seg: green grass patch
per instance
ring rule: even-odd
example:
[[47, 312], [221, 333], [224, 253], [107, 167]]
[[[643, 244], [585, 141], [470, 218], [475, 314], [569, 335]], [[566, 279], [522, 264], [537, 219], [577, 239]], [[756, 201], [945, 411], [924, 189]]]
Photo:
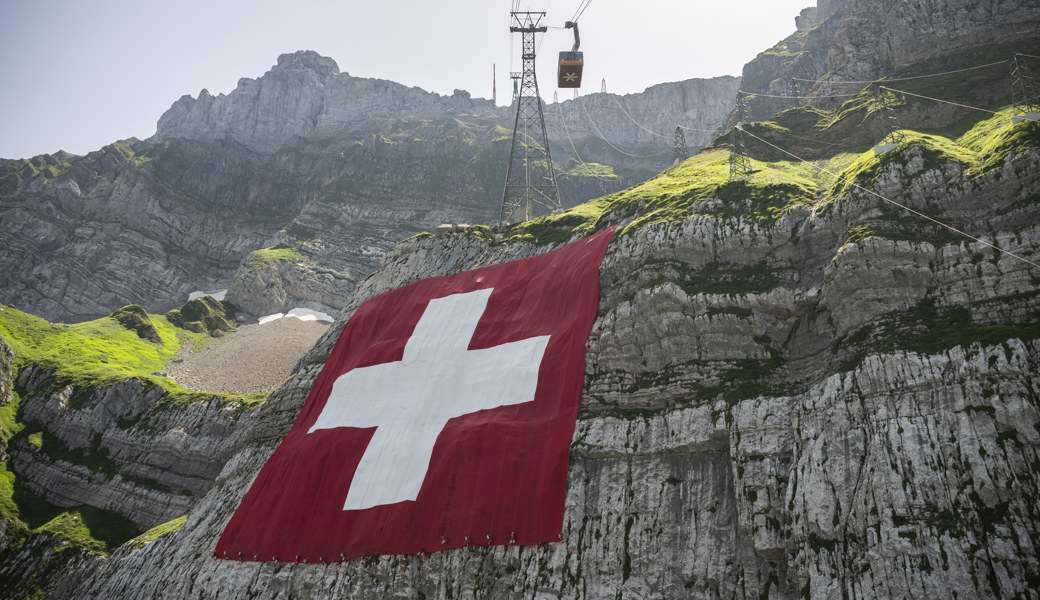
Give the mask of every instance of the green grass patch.
[[109, 316], [129, 330], [134, 332], [141, 338], [155, 344], [161, 344], [162, 340], [146, 312], [139, 305], [134, 304], [118, 309]]
[[6, 524], [6, 537], [10, 542], [11, 547], [17, 549], [23, 545], [29, 534], [29, 527], [20, 517], [20, 512], [18, 504], [15, 498], [15, 491], [17, 484], [16, 476], [12, 471], [8, 470], [6, 461], [0, 463], [0, 517]]
[[763, 223], [773, 223], [794, 206], [812, 203], [817, 185], [792, 166], [782, 170], [766, 170], [764, 164], [752, 161], [757, 170], [756, 175], [751, 181], [729, 181], [729, 151], [716, 150], [699, 154], [637, 186], [575, 207], [557, 214], [544, 216], [515, 226], [511, 231], [518, 240], [543, 244], [564, 242], [575, 236], [587, 235], [604, 228], [610, 223], [631, 219], [631, 223], [617, 232], [620, 237], [651, 225], [685, 220], [696, 214], [723, 219], [747, 219]]
[[[905, 166], [907, 161], [906, 150], [911, 146], [918, 147], [925, 162], [920, 172], [931, 170], [945, 164], [957, 164], [974, 178], [1000, 167], [1009, 155], [1040, 147], [1040, 123], [1025, 121], [1012, 125], [1013, 109], [1005, 109], [988, 118], [969, 120], [973, 125], [961, 135], [947, 135], [941, 132], [925, 133], [903, 129], [905, 140], [897, 149], [875, 156], [872, 150], [860, 154], [840, 172], [841, 179], [835, 180], [827, 193], [832, 199], [850, 193], [858, 186], [870, 189], [876, 182], [879, 176], [894, 164]], [[962, 125], [958, 124], [951, 128], [951, 134], [958, 133]]]
[[616, 179], [620, 177], [613, 166], [592, 162], [579, 162], [576, 160], [571, 160], [568, 165], [567, 169], [559, 173], [558, 179], [575, 178], [587, 178], [589, 177], [601, 179]]
[[280, 261], [285, 262], [291, 262], [306, 259], [296, 246], [277, 245], [272, 247], [258, 250], [251, 252], [247, 258], [247, 268], [251, 271], [256, 271], [262, 269], [271, 263]]
[[90, 506], [80, 506], [67, 509], [62, 509], [48, 520], [33, 529], [32, 534], [47, 534], [58, 538], [77, 548], [98, 554], [108, 554], [129, 540], [141, 534], [140, 528], [127, 519], [114, 512]]
[[[181, 405], [218, 399], [222, 402], [236, 403], [246, 410], [254, 408], [264, 401], [266, 394], [218, 394], [197, 392], [183, 388], [171, 379], [151, 374], [163, 370], [166, 364], [177, 355], [182, 339], [191, 340], [198, 346], [211, 341], [210, 335], [177, 328], [165, 316], [149, 315], [150, 320], [163, 343], [156, 344], [141, 338], [111, 317], [70, 325], [55, 324], [9, 307], [0, 309], [0, 334], [15, 351], [15, 367], [19, 369], [34, 364], [51, 371], [55, 384], [72, 386], [75, 390], [71, 403], [74, 407], [77, 402], [99, 388], [129, 379], [138, 379], [145, 387], [160, 386], [169, 394], [160, 402], [169, 405]], [[5, 407], [0, 409], [0, 419], [5, 415]], [[5, 429], [12, 425], [0, 420]]]
[[52, 504], [23, 487], [5, 463], [0, 463], [0, 510], [7, 523], [7, 536], [11, 541], [11, 550], [22, 547], [30, 535], [44, 534], [53, 536], [76, 548], [98, 554], [107, 554], [130, 539], [140, 534], [140, 528], [124, 517], [114, 512], [90, 506], [81, 506], [65, 509]]
[[[906, 140], [896, 149], [876, 157], [871, 149], [861, 153], [848, 146], [863, 147], [864, 142], [872, 144], [873, 136], [862, 133], [877, 111], [874, 94], [866, 89], [833, 111], [804, 107], [778, 113], [776, 122], [755, 123], [746, 130], [766, 139], [773, 139], [782, 148], [784, 135], [794, 135], [798, 144], [828, 148], [827, 152], [811, 162], [796, 160], [771, 148], [772, 159], [767, 162], [751, 159], [753, 176], [747, 181], [730, 181], [728, 139], [724, 135], [699, 154], [641, 184], [558, 213], [545, 216], [514, 226], [508, 236], [514, 241], [547, 244], [562, 243], [606, 228], [610, 224], [630, 220], [617, 234], [623, 236], [647, 226], [684, 220], [694, 215], [730, 220], [748, 220], [764, 225], [772, 224], [793, 208], [802, 205], [826, 208], [828, 204], [861, 188], [871, 189], [883, 173], [894, 165], [906, 166], [912, 157], [906, 151], [913, 146], [924, 162], [912, 177], [947, 164], [956, 164], [973, 178], [1001, 166], [1008, 155], [1040, 146], [1040, 123], [1025, 122], [1011, 126], [1012, 109], [1003, 110], [989, 118], [965, 120], [944, 132], [903, 131]], [[880, 230], [875, 235], [922, 240], [922, 232]], [[921, 223], [913, 222], [907, 226], [920, 228]]]
[[187, 521], [189, 515], [182, 516], [157, 526], [128, 541], [126, 545], [137, 548], [140, 548], [160, 537], [174, 533], [180, 529]]
[[897, 148], [876, 156], [872, 150], [862, 153], [840, 173], [840, 179], [835, 179], [829, 189], [828, 196], [835, 198], [846, 195], [859, 188], [871, 189], [876, 183], [880, 176], [894, 165], [906, 166], [908, 158], [905, 152], [910, 146], [917, 146], [924, 161], [923, 167], [916, 172], [920, 174], [948, 163], [958, 163], [962, 169], [968, 169], [978, 162], [980, 156], [969, 148], [959, 145], [954, 141], [939, 135], [904, 130], [905, 141]]
[[230, 303], [219, 301], [209, 295], [191, 300], [179, 308], [166, 313], [166, 317], [170, 323], [180, 328], [197, 333], [211, 332], [215, 330], [230, 331], [236, 327], [234, 307]]
[[54, 372], [60, 383], [90, 389], [131, 378], [160, 380], [151, 376], [152, 372], [161, 371], [169, 360], [175, 357], [180, 345], [175, 328], [165, 317], [154, 315], [149, 318], [161, 340], [161, 345], [143, 339], [110, 316], [74, 325], [56, 325], [15, 309], [5, 307], [0, 312], [0, 333], [14, 349], [16, 366], [20, 368], [30, 364], [38, 364]]

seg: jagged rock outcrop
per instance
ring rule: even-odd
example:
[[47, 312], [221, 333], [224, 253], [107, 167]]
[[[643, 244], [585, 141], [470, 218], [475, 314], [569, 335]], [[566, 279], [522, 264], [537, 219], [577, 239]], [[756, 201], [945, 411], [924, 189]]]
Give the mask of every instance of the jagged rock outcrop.
[[[601, 270], [601, 299], [588, 353], [585, 392], [572, 447], [563, 541], [538, 547], [482, 547], [318, 565], [220, 561], [207, 553], [261, 465], [288, 429], [344, 321], [365, 298], [410, 281], [543, 252], [552, 246], [495, 243], [472, 231], [408, 240], [386, 257], [380, 270], [362, 282], [332, 330], [302, 362], [293, 384], [271, 395], [242, 445], [182, 529], [139, 550], [123, 549], [75, 593], [84, 597], [271, 598], [282, 597], [656, 597], [771, 598], [1028, 597], [1037, 589], [1039, 515], [1033, 499], [1040, 491], [1040, 337], [1036, 267], [975, 241], [938, 234], [928, 222], [891, 212], [873, 195], [853, 190], [815, 206], [788, 206], [772, 221], [725, 211], [716, 198], [685, 219], [625, 230], [611, 243]], [[912, 207], [970, 227], [1022, 258], [1040, 256], [1040, 223], [1033, 209], [1040, 184], [1040, 153], [1035, 148], [1010, 157], [999, 167], [973, 179], [957, 164], [921, 161], [917, 146], [908, 146], [873, 179], [870, 187]]]
[[324, 311], [332, 307], [340, 310], [356, 280], [348, 274], [320, 266], [311, 261], [302, 258], [297, 260], [275, 260], [239, 271], [228, 287], [226, 299], [242, 311], [257, 316], [261, 316], [288, 311], [295, 307]]
[[[987, 47], [994, 43], [1037, 42], [1040, 19], [1040, 7], [1033, 2], [1018, 0], [988, 0], [978, 1], [954, 0], [938, 3], [925, 0], [887, 0], [870, 2], [852, 0], [842, 15], [842, 26], [832, 42], [828, 58], [828, 79], [840, 81], [851, 80], [871, 80], [935, 58]], [[994, 58], [998, 60], [1010, 58], [1010, 54]]]
[[[840, 104], [879, 78], [911, 77], [886, 84], [911, 92], [975, 106], [1005, 104], [1011, 95], [1007, 62], [1016, 51], [1036, 55], [1040, 46], [1040, 5], [1020, 0], [1004, 0], [933, 2], [926, 0], [818, 0], [817, 6], [808, 8], [796, 19], [797, 31], [747, 64], [742, 73], [742, 89], [752, 94], [744, 121], [765, 120], [777, 111], [807, 104], [828, 107]], [[970, 109], [932, 102], [927, 109], [903, 115], [905, 124], [923, 128], [942, 128], [971, 114]], [[952, 71], [949, 77], [918, 80], [918, 76]], [[728, 119], [729, 126], [740, 120], [735, 112]]]
[[258, 79], [241, 78], [231, 94], [214, 96], [204, 89], [196, 99], [183, 95], [158, 121], [156, 139], [188, 138], [196, 140], [233, 139], [256, 151], [268, 153], [278, 149], [293, 138], [328, 139], [358, 131], [381, 129], [402, 119], [409, 120], [444, 114], [493, 115], [496, 109], [489, 100], [473, 100], [468, 93], [461, 91], [447, 97], [383, 80], [356, 78], [340, 72], [335, 61], [311, 51], [300, 51], [293, 54], [282, 54], [271, 70]]

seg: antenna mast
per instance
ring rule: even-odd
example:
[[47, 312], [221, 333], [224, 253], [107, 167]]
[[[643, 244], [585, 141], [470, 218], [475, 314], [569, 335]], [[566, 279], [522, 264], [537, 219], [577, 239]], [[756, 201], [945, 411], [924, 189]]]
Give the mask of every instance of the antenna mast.
[[504, 229], [508, 223], [529, 220], [533, 215], [532, 210], [538, 205], [550, 212], [559, 212], [561, 208], [553, 165], [550, 154], [535, 70], [535, 34], [547, 32], [547, 26], [541, 25], [541, 19], [545, 16], [544, 12], [510, 12], [514, 23], [509, 31], [522, 34], [522, 56], [523, 66], [519, 89], [513, 93], [517, 100], [517, 109], [509, 164], [504, 189], [500, 228]]

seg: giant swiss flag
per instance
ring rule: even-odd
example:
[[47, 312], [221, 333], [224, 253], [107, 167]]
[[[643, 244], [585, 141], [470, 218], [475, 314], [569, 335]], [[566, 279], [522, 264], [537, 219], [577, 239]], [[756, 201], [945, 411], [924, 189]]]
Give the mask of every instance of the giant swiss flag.
[[600, 266], [612, 229], [540, 256], [417, 282], [375, 297], [361, 305], [345, 326], [290, 432], [265, 464], [217, 543], [216, 556], [229, 559], [328, 562], [369, 555], [418, 553], [468, 545], [533, 544], [557, 540], [562, 529], [568, 458], [584, 376], [585, 347], [597, 310]]

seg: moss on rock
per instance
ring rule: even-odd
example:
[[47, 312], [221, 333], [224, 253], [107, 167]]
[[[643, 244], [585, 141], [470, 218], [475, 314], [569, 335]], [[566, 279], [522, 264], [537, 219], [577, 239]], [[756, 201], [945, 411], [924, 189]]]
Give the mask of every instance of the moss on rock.
[[198, 333], [220, 331], [224, 332], [233, 330], [235, 326], [234, 319], [234, 309], [229, 305], [209, 296], [205, 296], [190, 301], [179, 308], [167, 312], [165, 316], [175, 326]]
[[121, 325], [127, 329], [136, 333], [141, 338], [157, 344], [162, 344], [162, 339], [148, 315], [142, 307], [135, 304], [131, 304], [115, 311], [110, 316]]

